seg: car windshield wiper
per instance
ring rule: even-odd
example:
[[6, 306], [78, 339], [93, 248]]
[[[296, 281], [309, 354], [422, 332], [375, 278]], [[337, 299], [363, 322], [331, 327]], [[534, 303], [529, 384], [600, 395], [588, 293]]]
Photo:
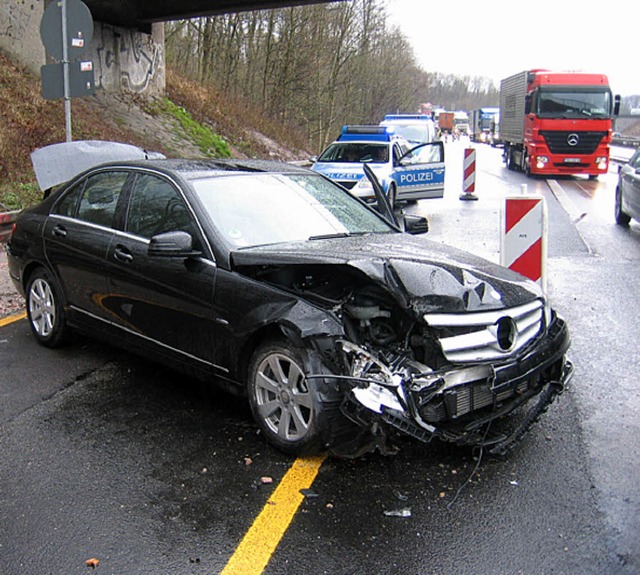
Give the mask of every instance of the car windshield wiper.
[[335, 233], [311, 236], [307, 239], [314, 240], [329, 239], [350, 237], [357, 236], [361, 236], [366, 234], [370, 232], [339, 232]]

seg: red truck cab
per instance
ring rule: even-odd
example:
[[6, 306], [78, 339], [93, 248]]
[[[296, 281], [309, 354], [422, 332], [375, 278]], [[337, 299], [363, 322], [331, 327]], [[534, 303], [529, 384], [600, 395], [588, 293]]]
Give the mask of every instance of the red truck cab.
[[541, 175], [586, 174], [593, 178], [608, 171], [613, 115], [617, 114], [619, 106], [619, 96], [613, 98], [606, 75], [577, 72], [553, 72], [545, 70], [529, 70], [503, 80], [501, 84], [501, 135], [505, 143], [504, 157], [509, 169], [520, 169], [528, 174]]

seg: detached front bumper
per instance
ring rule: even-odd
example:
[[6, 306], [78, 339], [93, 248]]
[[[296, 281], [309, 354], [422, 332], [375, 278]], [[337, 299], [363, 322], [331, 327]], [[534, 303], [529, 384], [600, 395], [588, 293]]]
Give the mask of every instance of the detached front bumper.
[[[564, 321], [557, 316], [545, 336], [535, 342], [523, 353], [505, 363], [483, 363], [440, 371], [402, 379], [397, 386], [382, 385], [375, 391], [375, 384], [353, 392], [346, 414], [362, 423], [365, 418], [361, 409], [363, 405], [371, 412], [376, 412], [381, 420], [396, 431], [426, 442], [434, 438], [462, 445], [490, 445], [493, 452], [504, 452], [513, 446], [547, 408], [554, 398], [563, 392], [573, 373], [573, 365], [565, 358], [570, 344], [569, 331]], [[517, 426], [507, 433], [488, 433], [490, 424], [510, 414], [522, 407], [525, 413], [519, 413]], [[371, 398], [374, 393], [377, 402], [363, 400]]]

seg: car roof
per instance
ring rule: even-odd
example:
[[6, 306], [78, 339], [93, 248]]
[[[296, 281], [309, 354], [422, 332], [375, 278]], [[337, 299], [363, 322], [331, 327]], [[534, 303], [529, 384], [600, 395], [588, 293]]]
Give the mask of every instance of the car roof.
[[302, 167], [270, 160], [208, 159], [167, 159], [161, 154], [144, 150], [135, 146], [116, 142], [98, 141], [76, 141], [50, 145], [34, 151], [31, 155], [32, 162], [38, 183], [42, 190], [67, 182], [92, 169], [114, 167], [143, 167], [177, 173], [186, 179], [210, 176], [216, 173], [243, 172], [309, 172]]
[[305, 168], [283, 162], [269, 160], [241, 159], [156, 159], [106, 164], [108, 166], [128, 166], [153, 169], [169, 173], [179, 174], [184, 180], [192, 180], [219, 175], [234, 173], [294, 173], [309, 174], [313, 172]]

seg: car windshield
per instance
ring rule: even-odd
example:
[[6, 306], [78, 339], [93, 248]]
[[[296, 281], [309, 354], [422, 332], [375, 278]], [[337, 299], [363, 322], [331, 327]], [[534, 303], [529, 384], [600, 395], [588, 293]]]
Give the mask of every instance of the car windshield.
[[318, 158], [318, 162], [325, 162], [364, 163], [387, 163], [389, 160], [389, 144], [342, 142], [337, 142], [330, 145]]
[[390, 233], [396, 231], [373, 211], [367, 208], [347, 192], [326, 179], [313, 174], [287, 174], [260, 173], [210, 177], [192, 181], [197, 195], [217, 228], [229, 244], [235, 248], [336, 236], [356, 235], [368, 233]]
[[540, 89], [537, 101], [537, 112], [540, 117], [609, 117], [611, 108], [611, 95], [608, 90], [583, 88], [567, 88], [557, 89]]
[[423, 122], [424, 123], [410, 124], [394, 124], [393, 127], [395, 133], [412, 142], [426, 142], [430, 141], [430, 134], [427, 123]]

